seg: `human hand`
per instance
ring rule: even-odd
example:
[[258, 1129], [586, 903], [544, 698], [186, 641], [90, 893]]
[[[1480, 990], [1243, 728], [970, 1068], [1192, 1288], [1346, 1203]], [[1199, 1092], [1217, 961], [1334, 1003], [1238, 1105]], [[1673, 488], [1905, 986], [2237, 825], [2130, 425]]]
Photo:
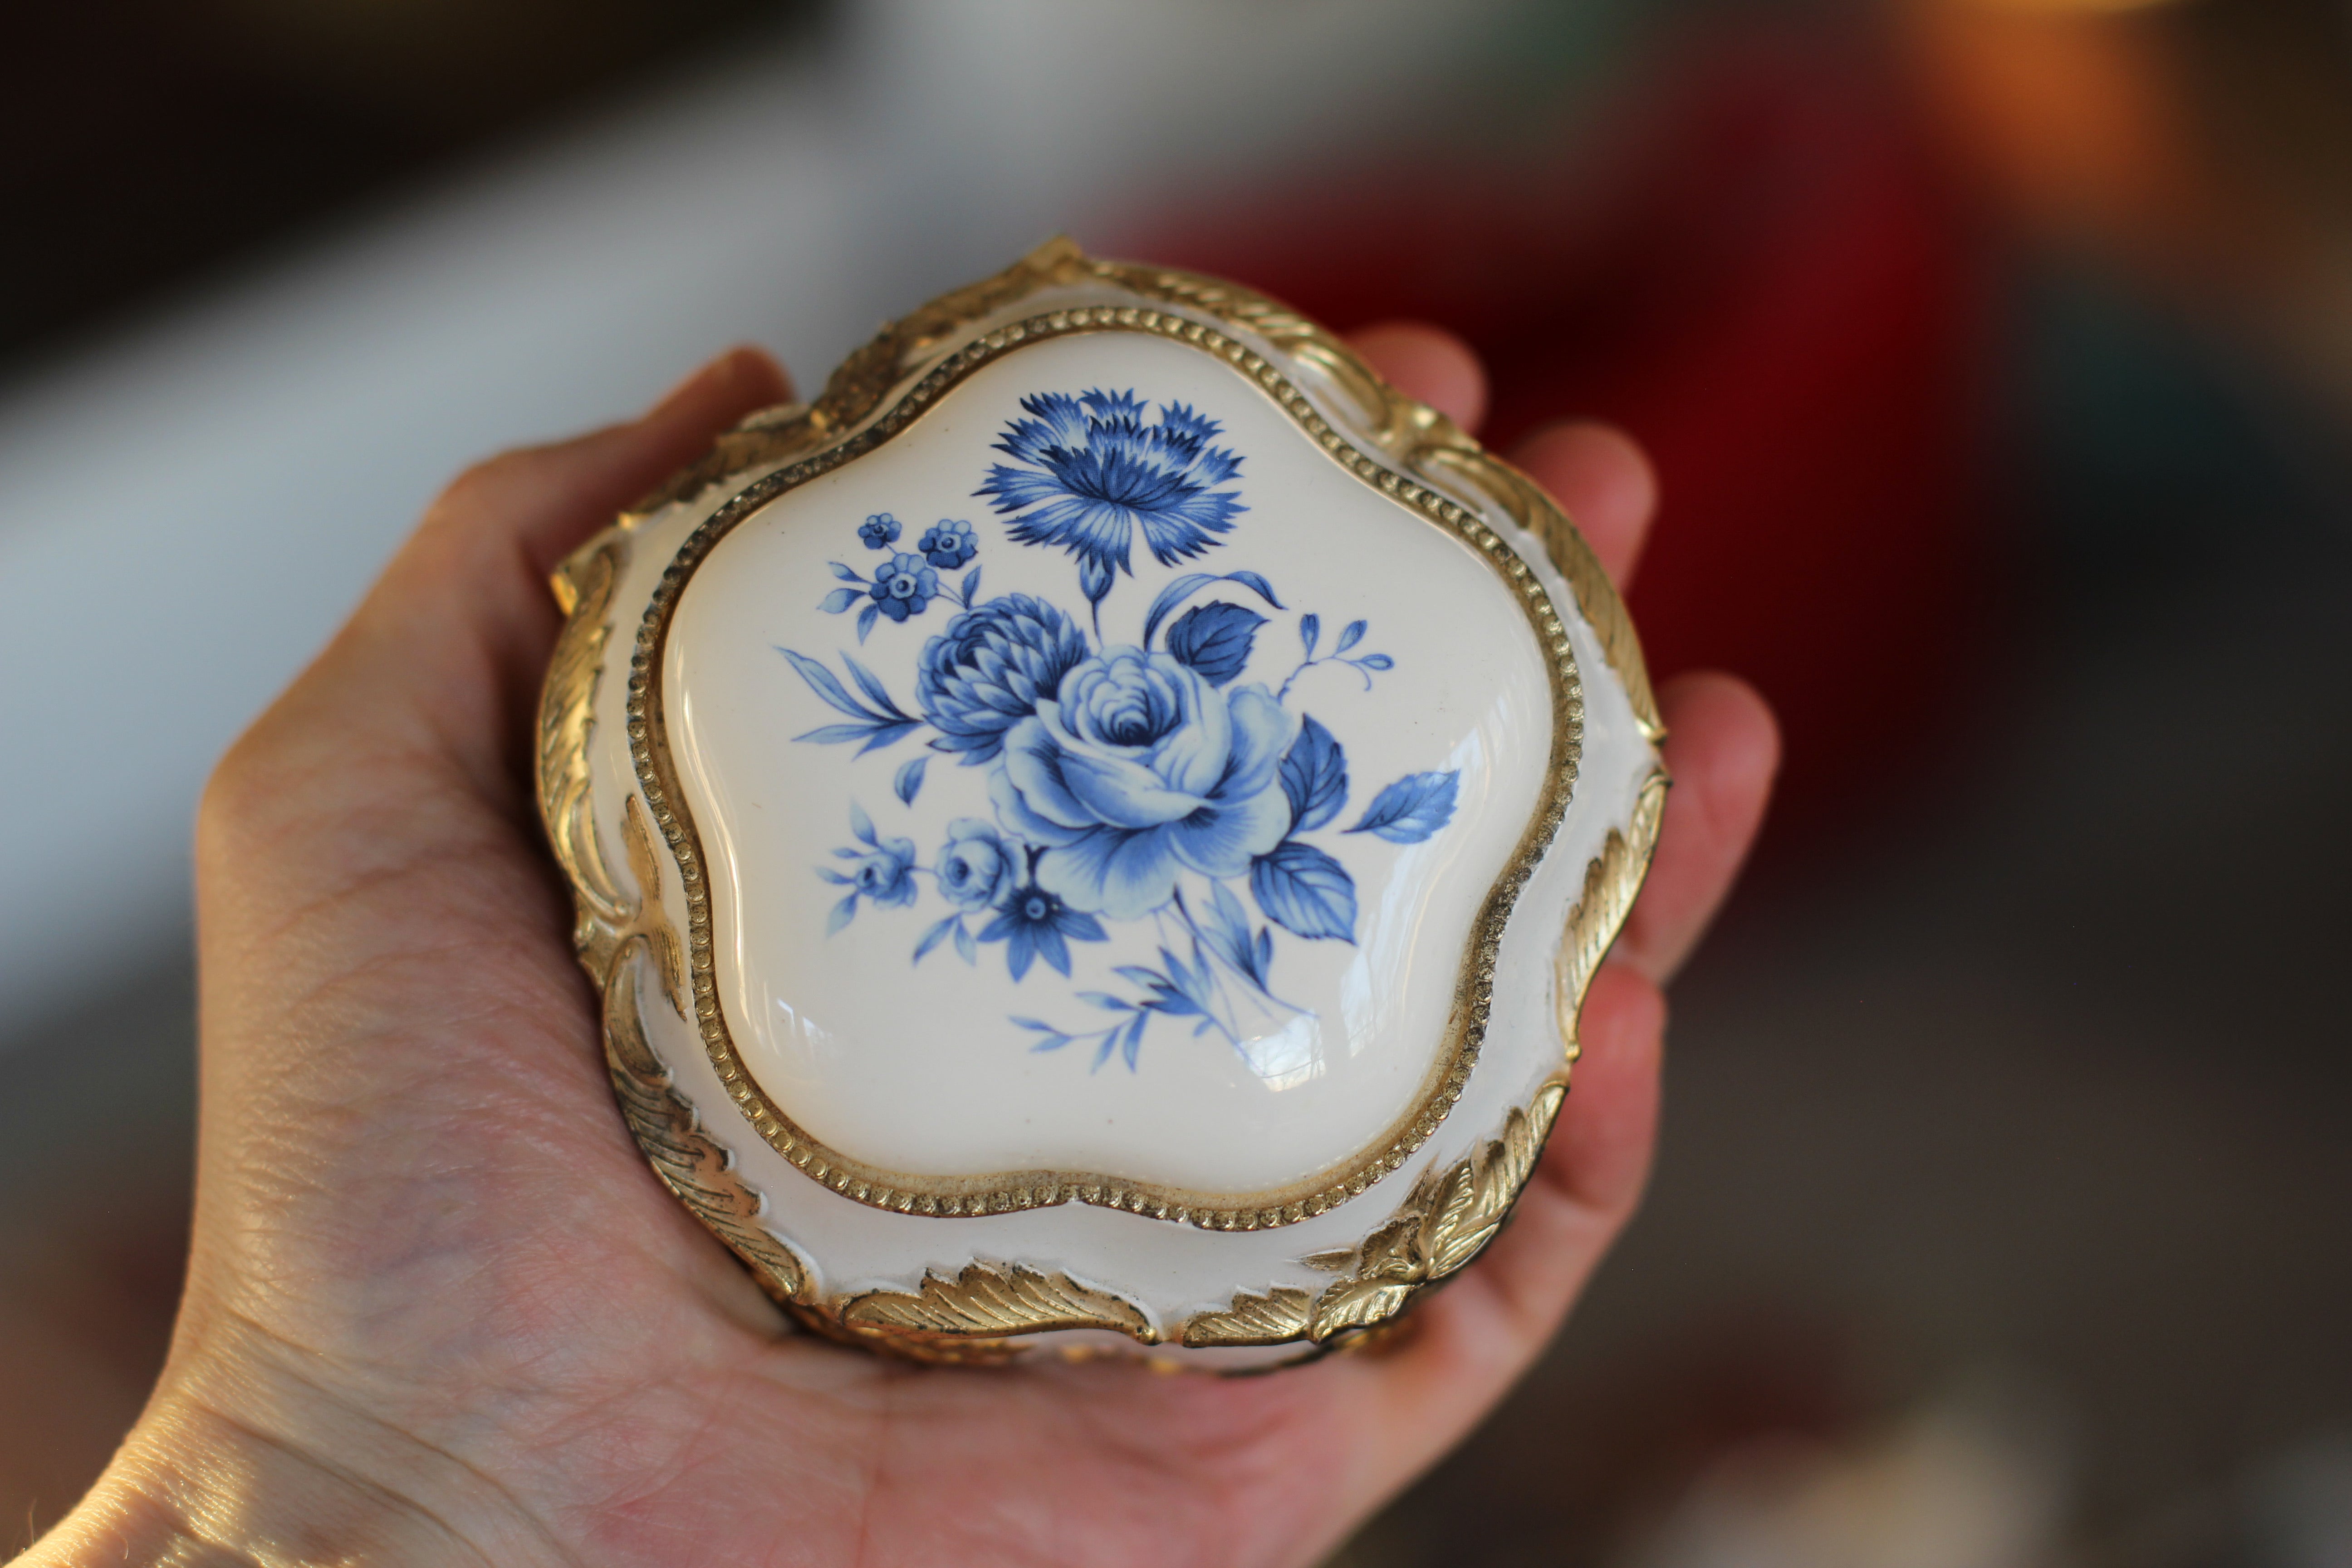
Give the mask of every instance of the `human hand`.
[[[336, 640], [223, 761], [198, 821], [203, 1115], [190, 1275], [169, 1361], [148, 1409], [95, 1490], [26, 1563], [960, 1563], [1281, 1564], [1311, 1563], [1470, 1429], [1537, 1355], [1637, 1201], [1651, 1154], [1666, 979], [1722, 899], [1760, 816], [1778, 744], [1760, 700], [1727, 676], [1687, 677], [1663, 692], [1673, 791], [1647, 888], [1586, 1001], [1574, 1086], [1508, 1230], [1386, 1350], [1255, 1379], [1159, 1376], [1132, 1363], [1045, 1360], [995, 1370], [918, 1369], [794, 1334], [739, 1266], [656, 1182], [614, 1110], [591, 994], [571, 956], [570, 917], [533, 816], [529, 755], [538, 688], [559, 624], [544, 583], [554, 562], [746, 413], [791, 395], [772, 360], [741, 349], [701, 370], [639, 422], [479, 466], [444, 494]], [[1539, 435], [1517, 458], [1566, 505], [1622, 586], [1631, 575], [1654, 499], [1646, 466], [1622, 436], [1581, 426]], [[1474, 426], [1485, 394], [1475, 361], [1444, 333], [1402, 325], [1360, 334], [1358, 346], [1400, 386]]]

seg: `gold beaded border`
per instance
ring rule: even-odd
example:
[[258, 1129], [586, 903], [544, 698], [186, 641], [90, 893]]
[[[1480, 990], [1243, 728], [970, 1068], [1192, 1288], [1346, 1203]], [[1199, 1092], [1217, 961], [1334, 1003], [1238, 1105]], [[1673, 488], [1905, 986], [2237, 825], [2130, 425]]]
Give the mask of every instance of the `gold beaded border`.
[[[1139, 305], [1098, 305], [1048, 311], [989, 331], [940, 362], [878, 417], [833, 446], [770, 472], [727, 500], [686, 538], [657, 582], [635, 638], [626, 698], [626, 731], [638, 785], [678, 868], [688, 912], [688, 971], [696, 1024], [715, 1068], [738, 1110], [769, 1144], [811, 1178], [857, 1202], [898, 1212], [948, 1217], [1008, 1213], [1076, 1201], [1213, 1230], [1254, 1230], [1300, 1222], [1344, 1204], [1405, 1163], [1443, 1121], [1465, 1087], [1490, 1016], [1497, 951], [1511, 909], [1564, 818], [1580, 760], [1583, 712], [1580, 676], [1559, 610], [1524, 558], [1475, 512], [1351, 444], [1265, 356], [1196, 318]], [[1546, 652], [1554, 717], [1545, 795], [1475, 921], [1449, 1014], [1445, 1044], [1414, 1104], [1354, 1160], [1286, 1188], [1236, 1195], [1197, 1192], [1087, 1173], [1035, 1171], [969, 1178], [926, 1178], [866, 1165], [813, 1139], [771, 1100], [737, 1056], [717, 996], [710, 907], [698, 835], [683, 802], [668, 748], [657, 674], [676, 603], [698, 566], [734, 526], [781, 495], [876, 448], [906, 428], [963, 379], [1017, 347], [1066, 335], [1106, 331], [1139, 331], [1188, 343], [1229, 362], [1255, 383], [1346, 470], [1469, 543], [1507, 582]]]

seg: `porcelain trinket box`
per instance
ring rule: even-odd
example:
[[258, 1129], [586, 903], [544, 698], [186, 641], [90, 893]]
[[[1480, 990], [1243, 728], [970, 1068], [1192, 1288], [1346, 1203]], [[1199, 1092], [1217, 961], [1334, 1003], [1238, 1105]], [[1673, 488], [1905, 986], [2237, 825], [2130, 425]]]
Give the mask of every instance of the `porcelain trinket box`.
[[579, 953], [602, 989], [607, 1059], [626, 1120], [658, 1174], [803, 1325], [841, 1339], [937, 1361], [1110, 1348], [1233, 1370], [1297, 1359], [1375, 1329], [1472, 1259], [1503, 1224], [1567, 1090], [1581, 995], [1643, 879], [1664, 798], [1654, 706], [1626, 613], [1581, 539], [1544, 495], [1433, 411], [1400, 396], [1331, 334], [1270, 300], [1210, 279], [1091, 258], [1059, 242], [894, 324], [842, 366], [815, 403], [768, 410], [565, 563], [556, 585], [569, 613], [543, 699], [539, 783], [547, 827], [577, 900]]

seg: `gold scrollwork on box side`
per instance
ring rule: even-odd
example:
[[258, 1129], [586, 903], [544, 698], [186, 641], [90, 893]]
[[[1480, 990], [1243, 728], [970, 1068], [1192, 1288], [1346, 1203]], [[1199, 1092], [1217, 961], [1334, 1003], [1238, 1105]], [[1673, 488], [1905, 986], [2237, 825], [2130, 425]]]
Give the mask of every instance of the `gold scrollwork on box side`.
[[622, 923], [624, 900], [603, 855], [590, 804], [589, 738], [594, 723], [593, 704], [612, 626], [607, 617], [618, 572], [619, 551], [608, 542], [565, 563], [553, 583], [567, 620], [556, 644], [541, 700], [537, 752], [539, 798], [551, 847], [572, 887], [583, 922], [593, 916], [610, 924]]
[[1182, 1325], [1181, 1342], [1190, 1347], [1276, 1345], [1303, 1339], [1310, 1321], [1315, 1295], [1305, 1289], [1276, 1286], [1263, 1295], [1247, 1292], [1237, 1293], [1226, 1310], [1194, 1314]]
[[556, 594], [566, 614], [541, 702], [537, 752], [539, 795], [551, 846], [575, 892], [575, 950], [603, 994], [602, 1025], [608, 1071], [625, 1122], [662, 1183], [747, 1264], [764, 1290], [782, 1302], [801, 1295], [807, 1276], [788, 1247], [756, 1223], [764, 1200], [735, 1173], [732, 1154], [709, 1137], [646, 1038], [640, 999], [646, 969], [683, 1016], [683, 952], [677, 933], [662, 910], [660, 862], [641, 805], [633, 794], [624, 804], [624, 846], [635, 892], [623, 891], [603, 855], [593, 810], [589, 746], [594, 725], [593, 703], [611, 626], [607, 615], [622, 561], [619, 545], [609, 542], [572, 558], [556, 576]]
[[840, 1325], [858, 1335], [913, 1341], [908, 1350], [940, 1339], [966, 1342], [1057, 1331], [1102, 1330], [1121, 1333], [1147, 1345], [1158, 1343], [1158, 1335], [1143, 1310], [1122, 1296], [1078, 1282], [1064, 1272], [1048, 1273], [1022, 1264], [999, 1267], [976, 1262], [967, 1265], [951, 1279], [928, 1272], [916, 1291], [873, 1290], [844, 1301], [839, 1311]]
[[1573, 1063], [1580, 1051], [1578, 1026], [1587, 988], [1625, 921], [1645, 877], [1655, 846], [1670, 778], [1663, 770], [1655, 770], [1643, 781], [1626, 830], [1611, 827], [1601, 855], [1589, 863], [1580, 900], [1570, 912], [1555, 960], [1555, 1002], [1559, 1026], [1569, 1060]]
[[1387, 1223], [1371, 1233], [1355, 1252], [1351, 1272], [1318, 1293], [1281, 1287], [1263, 1295], [1243, 1292], [1223, 1310], [1195, 1314], [1183, 1324], [1181, 1341], [1191, 1346], [1279, 1343], [1304, 1338], [1318, 1345], [1378, 1325], [1400, 1314], [1417, 1293], [1469, 1264], [1498, 1231], [1535, 1165], [1568, 1088], [1558, 1079], [1544, 1085], [1528, 1106], [1510, 1110], [1500, 1136], [1450, 1168], [1433, 1167], [1417, 1183]]
[[780, 1303], [794, 1303], [804, 1294], [808, 1275], [790, 1248], [759, 1223], [763, 1198], [735, 1172], [733, 1155], [703, 1131], [697, 1110], [673, 1088], [671, 1077], [646, 1039], [639, 998], [650, 943], [639, 931], [625, 938], [604, 985], [604, 1020], [608, 1071], [625, 1121], [660, 1181], [747, 1265], [762, 1289]]
[[541, 700], [537, 747], [538, 795], [551, 846], [573, 889], [576, 912], [573, 941], [582, 963], [601, 987], [607, 983], [621, 948], [633, 938], [644, 938], [657, 966], [665, 994], [683, 1016], [684, 956], [679, 936], [661, 910], [659, 858], [641, 805], [634, 794], [626, 799], [623, 824], [624, 847], [637, 892], [634, 897], [621, 890], [605, 858], [593, 810], [590, 744], [595, 724], [594, 702], [612, 626], [607, 616], [623, 560], [619, 543], [608, 541], [567, 561], [555, 578], [556, 592], [568, 617], [557, 643]]

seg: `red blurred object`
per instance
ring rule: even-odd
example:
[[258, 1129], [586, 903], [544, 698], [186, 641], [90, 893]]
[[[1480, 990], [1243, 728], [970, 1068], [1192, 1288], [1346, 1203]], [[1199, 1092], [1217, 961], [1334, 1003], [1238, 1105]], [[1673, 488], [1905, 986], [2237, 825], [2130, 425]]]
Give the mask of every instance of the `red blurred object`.
[[[1632, 601], [1654, 674], [1727, 668], [1755, 680], [1780, 710], [1789, 746], [1777, 831], [1803, 826], [1864, 798], [1891, 768], [1919, 759], [1946, 718], [1971, 629], [1981, 419], [1977, 366], [1986, 300], [1984, 250], [1942, 173], [1867, 59], [1799, 42], [1751, 39], [1673, 58], [1645, 86], [1636, 122], [1583, 139], [1584, 163], [1554, 157], [1523, 167], [1383, 173], [1274, 192], [1173, 221], [1129, 247], [1160, 260], [1244, 279], [1342, 330], [1400, 316], [1434, 321], [1464, 335], [1486, 360], [1494, 395], [1485, 437], [1501, 448], [1555, 418], [1604, 418], [1643, 442], [1661, 473], [1663, 510]], [[1591, 173], [1592, 149], [1610, 154], [1606, 176]]]

